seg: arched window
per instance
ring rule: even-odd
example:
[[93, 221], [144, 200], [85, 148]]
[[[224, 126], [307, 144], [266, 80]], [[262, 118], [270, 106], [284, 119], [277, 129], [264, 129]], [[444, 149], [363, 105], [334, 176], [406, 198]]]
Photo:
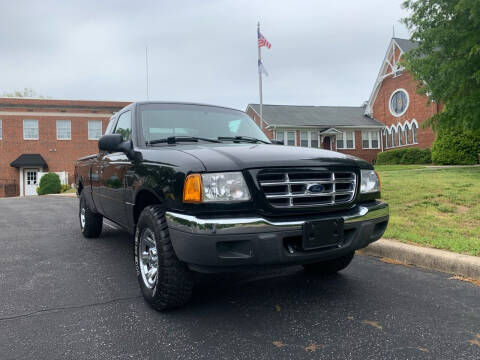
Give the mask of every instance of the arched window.
[[415, 123], [412, 123], [412, 138], [413, 144], [417, 144], [417, 127]]
[[405, 144], [408, 145], [411, 141], [409, 132], [411, 131], [409, 130], [408, 126], [405, 126], [405, 130], [404, 128], [405, 134]]
[[396, 136], [396, 132], [394, 128], [393, 128], [391, 132], [392, 143], [392, 147], [394, 147], [398, 146], [398, 137]]
[[400, 145], [404, 145], [403, 132], [403, 131], [400, 125], [398, 127], [398, 143], [399, 147]]

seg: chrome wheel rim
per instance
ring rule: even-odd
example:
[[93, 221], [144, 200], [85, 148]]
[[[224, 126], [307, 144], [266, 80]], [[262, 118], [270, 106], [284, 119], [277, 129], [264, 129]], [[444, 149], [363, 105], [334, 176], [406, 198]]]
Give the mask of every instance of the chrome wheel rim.
[[80, 213], [80, 218], [81, 228], [83, 229], [85, 226], [86, 219], [85, 214], [85, 208], [82, 207]]
[[140, 238], [139, 245], [138, 253], [139, 259], [139, 265], [143, 281], [145, 286], [150, 289], [154, 287], [157, 279], [158, 269], [158, 257], [156, 243], [154, 234], [151, 230], [147, 228], [143, 232]]

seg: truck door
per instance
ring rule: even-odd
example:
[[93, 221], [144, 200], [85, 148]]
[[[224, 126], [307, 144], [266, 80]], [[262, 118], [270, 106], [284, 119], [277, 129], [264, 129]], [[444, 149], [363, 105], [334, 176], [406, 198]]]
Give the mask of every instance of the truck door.
[[[108, 218], [123, 225], [128, 226], [125, 198], [126, 179], [125, 178], [127, 171], [131, 168], [132, 164], [131, 160], [122, 152], [116, 152], [114, 153], [106, 153], [103, 157], [103, 167], [101, 197], [101, 205], [103, 210], [103, 214]], [[122, 135], [125, 142], [131, 140], [131, 111], [129, 110], [119, 115], [115, 128], [111, 133], [117, 133]]]

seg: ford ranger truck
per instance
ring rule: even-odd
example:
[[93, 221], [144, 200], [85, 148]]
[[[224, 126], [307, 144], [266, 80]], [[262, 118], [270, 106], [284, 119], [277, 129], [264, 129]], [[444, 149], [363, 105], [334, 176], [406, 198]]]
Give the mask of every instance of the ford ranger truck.
[[230, 272], [244, 269], [251, 270], [281, 266], [302, 265], [307, 272], [321, 274], [338, 272], [348, 266], [356, 251], [379, 239], [385, 231], [389, 218], [388, 205], [380, 200], [380, 182], [371, 164], [358, 158], [332, 151], [311, 148], [282, 146], [268, 139], [251, 118], [241, 111], [223, 107], [186, 103], [139, 102], [129, 105], [113, 116], [98, 144], [100, 153], [79, 159], [75, 167], [75, 178], [79, 200], [79, 217], [81, 232], [87, 238], [100, 237], [104, 217], [132, 233], [134, 240], [134, 258], [138, 280], [143, 296], [157, 311], [184, 305], [192, 295], [193, 272]]

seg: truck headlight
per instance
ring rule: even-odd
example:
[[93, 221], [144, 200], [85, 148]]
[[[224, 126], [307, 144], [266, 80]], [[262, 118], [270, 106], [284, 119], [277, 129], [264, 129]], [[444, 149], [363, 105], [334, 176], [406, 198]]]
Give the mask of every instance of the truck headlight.
[[183, 202], [192, 202], [196, 203], [203, 202], [226, 202], [245, 201], [250, 200], [250, 196], [248, 188], [241, 172], [227, 172], [223, 173], [190, 174], [186, 177], [183, 196]]
[[380, 183], [379, 178], [377, 174], [374, 170], [361, 170], [361, 178], [360, 193], [369, 193], [380, 192]]

